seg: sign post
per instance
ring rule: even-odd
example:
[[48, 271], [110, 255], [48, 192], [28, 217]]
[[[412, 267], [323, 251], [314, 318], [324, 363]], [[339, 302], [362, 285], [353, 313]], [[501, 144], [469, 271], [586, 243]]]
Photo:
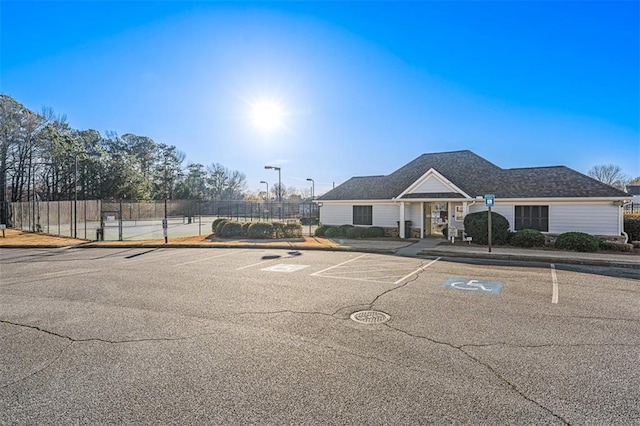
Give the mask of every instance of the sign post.
[[484, 197], [485, 201], [485, 205], [488, 209], [488, 251], [491, 252], [492, 250], [492, 215], [491, 210], [495, 203], [495, 195], [491, 194], [486, 194]]
[[162, 223], [163, 233], [165, 244], [168, 243], [168, 222], [166, 217], [162, 219]]

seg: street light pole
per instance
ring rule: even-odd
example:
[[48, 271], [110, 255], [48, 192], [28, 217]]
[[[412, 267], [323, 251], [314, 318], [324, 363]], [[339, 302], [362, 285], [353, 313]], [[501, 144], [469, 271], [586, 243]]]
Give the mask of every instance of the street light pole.
[[268, 217], [269, 214], [270, 216], [269, 199], [269, 187], [268, 182], [264, 181], [260, 181], [260, 183], [262, 183], [266, 185], [266, 190], [265, 201], [268, 214], [266, 215], [263, 214], [265, 221]]
[[280, 167], [272, 166], [265, 166], [265, 169], [270, 169], [277, 170], [278, 172], [278, 202], [280, 203], [282, 202], [281, 185], [281, 169]]
[[312, 214], [312, 208], [314, 196], [315, 188], [315, 183], [313, 179], [311, 178], [307, 178], [306, 180], [311, 182], [312, 183], [311, 192], [311, 202], [309, 205], [309, 234], [311, 237], [312, 222], [312, 218], [311, 220]]
[[314, 179], [310, 178], [308, 178], [305, 180], [312, 182], [311, 198], [312, 200], [314, 199], [315, 185]]
[[266, 184], [266, 192], [265, 201], [268, 201], [269, 193], [269, 187], [268, 182], [264, 181], [260, 181], [260, 183]]

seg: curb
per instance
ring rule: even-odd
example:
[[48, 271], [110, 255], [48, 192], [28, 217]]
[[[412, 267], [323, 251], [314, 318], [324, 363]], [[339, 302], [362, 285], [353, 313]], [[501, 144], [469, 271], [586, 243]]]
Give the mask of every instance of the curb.
[[392, 254], [395, 252], [390, 249], [377, 249], [359, 248], [339, 246], [299, 246], [287, 244], [278, 244], [274, 245], [260, 244], [182, 244], [178, 243], [174, 244], [165, 244], [161, 243], [155, 244], [124, 244], [112, 245], [100, 243], [94, 243], [90, 242], [72, 246], [70, 247], [77, 248], [139, 248], [143, 249], [148, 248], [214, 248], [237, 249], [261, 249], [265, 250], [269, 249], [280, 250], [301, 250], [324, 251], [354, 252], [388, 254]]
[[417, 256], [435, 256], [444, 257], [467, 258], [511, 261], [528, 262], [536, 262], [560, 264], [567, 264], [591, 266], [614, 267], [636, 269], [640, 269], [640, 262], [622, 262], [613, 260], [576, 258], [560, 258], [541, 255], [521, 255], [477, 253], [473, 252], [463, 252], [439, 250], [423, 250]]

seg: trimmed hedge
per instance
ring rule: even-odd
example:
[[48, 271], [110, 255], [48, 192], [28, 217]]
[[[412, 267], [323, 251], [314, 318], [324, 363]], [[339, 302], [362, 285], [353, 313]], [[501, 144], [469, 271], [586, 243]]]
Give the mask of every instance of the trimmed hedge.
[[385, 236], [385, 231], [383, 228], [379, 227], [369, 227], [371, 228], [367, 228], [367, 237], [370, 238], [381, 238]]
[[528, 229], [524, 229], [512, 234], [511, 234], [509, 242], [511, 245], [519, 247], [545, 247], [545, 237], [540, 231], [536, 230]]
[[362, 238], [366, 238], [368, 235], [368, 228], [358, 227], [354, 227], [346, 230], [346, 237], [352, 239]]
[[[488, 245], [488, 211], [483, 211], [481, 212], [467, 214], [464, 219], [464, 228], [467, 235], [472, 237], [475, 244]], [[509, 237], [509, 222], [505, 217], [492, 211], [492, 244], [507, 244]]]
[[315, 236], [323, 237], [324, 236], [327, 229], [329, 229], [330, 228], [326, 225], [322, 225], [322, 224], [318, 226], [315, 231]]
[[242, 224], [238, 222], [227, 222], [223, 224], [221, 229], [220, 236], [225, 237], [234, 237], [242, 235]]
[[218, 223], [217, 222], [215, 230], [213, 235], [222, 236], [222, 230], [225, 224], [229, 223], [229, 220], [227, 219], [217, 219]]
[[607, 241], [605, 241], [601, 243], [600, 247], [602, 250], [606, 250], [624, 252], [631, 252], [634, 248], [633, 244], [628, 244], [621, 242]]
[[365, 227], [349, 225], [334, 226], [320, 225], [316, 230], [315, 236], [323, 236], [329, 238], [343, 237], [352, 239], [367, 238], [381, 238], [385, 237], [385, 230], [381, 227]]
[[325, 230], [324, 235], [325, 237], [329, 238], [333, 238], [343, 236], [339, 234], [341, 233], [337, 227], [329, 227]]
[[348, 230], [355, 227], [352, 225], [344, 224], [346, 225], [340, 225], [338, 228], [339, 236], [346, 237], [347, 233]]
[[302, 228], [301, 224], [297, 223], [289, 223], [284, 226], [283, 231], [283, 236], [286, 238], [297, 238], [302, 237]]
[[255, 239], [268, 239], [272, 237], [273, 233], [273, 227], [271, 223], [267, 222], [256, 222], [249, 225], [247, 232], [247, 237]]
[[624, 232], [628, 234], [630, 241], [640, 241], [640, 217], [625, 217], [623, 222]]
[[212, 223], [212, 233], [215, 235], [217, 231], [217, 226], [222, 222], [227, 222], [228, 220], [229, 219], [221, 218], [216, 218]]
[[600, 239], [588, 234], [580, 232], [569, 232], [558, 235], [554, 246], [559, 249], [569, 250], [583, 252], [594, 252], [598, 250], [602, 243]]

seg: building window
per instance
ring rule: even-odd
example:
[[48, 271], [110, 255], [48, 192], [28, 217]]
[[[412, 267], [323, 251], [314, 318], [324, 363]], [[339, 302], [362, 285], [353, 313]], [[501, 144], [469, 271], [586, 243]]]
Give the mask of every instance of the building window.
[[372, 206], [353, 206], [353, 225], [372, 225]]
[[544, 232], [548, 232], [549, 212], [549, 206], [515, 206], [515, 230], [517, 231], [525, 229], [532, 229]]

